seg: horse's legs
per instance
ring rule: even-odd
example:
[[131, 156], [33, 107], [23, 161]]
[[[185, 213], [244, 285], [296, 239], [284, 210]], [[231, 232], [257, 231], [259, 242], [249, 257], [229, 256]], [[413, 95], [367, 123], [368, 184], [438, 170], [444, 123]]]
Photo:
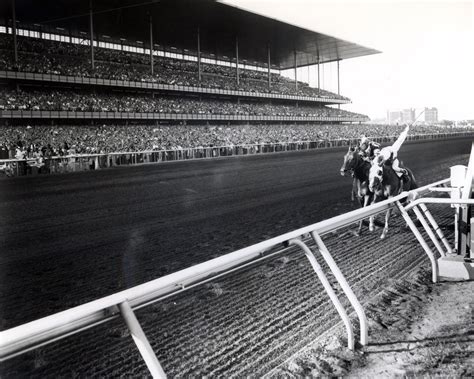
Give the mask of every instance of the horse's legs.
[[[364, 199], [363, 207], [365, 207], [369, 205], [370, 196], [365, 194]], [[361, 232], [362, 227], [363, 223], [363, 221], [362, 219], [359, 223], [359, 226], [357, 234], [359, 235]], [[369, 228], [370, 232], [371, 231], [373, 231], [373, 229], [370, 229], [371, 227], [373, 228], [373, 217], [370, 217]]]
[[384, 227], [383, 232], [380, 238], [383, 239], [385, 238], [388, 232], [388, 223], [391, 213], [391, 209], [390, 209], [386, 212], [385, 219], [385, 223]]
[[[370, 216], [369, 219], [369, 231], [372, 232], [375, 230], [374, 221], [374, 216]], [[370, 197], [371, 196], [367, 195], [366, 198], [367, 205], [369, 205]], [[373, 200], [371, 204], [377, 203], [376, 202], [376, 197], [374, 196]]]
[[354, 176], [352, 184], [351, 197], [351, 201], [354, 202], [356, 195], [356, 191], [357, 187], [356, 183], [356, 179]]

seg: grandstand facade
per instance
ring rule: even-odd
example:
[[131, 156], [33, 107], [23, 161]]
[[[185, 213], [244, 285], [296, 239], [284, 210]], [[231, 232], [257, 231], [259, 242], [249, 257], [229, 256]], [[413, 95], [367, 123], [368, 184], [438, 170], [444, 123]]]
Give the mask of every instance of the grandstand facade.
[[[360, 123], [368, 120], [368, 116], [340, 109], [340, 105], [350, 103], [350, 98], [320, 88], [319, 69], [324, 64], [374, 53], [378, 51], [210, 0], [153, 1], [143, 4], [132, 0], [46, 1], [38, 4], [23, 0], [0, 3], [0, 145], [3, 159], [37, 161], [37, 167], [43, 167], [42, 159], [53, 161], [54, 157], [76, 154], [93, 154], [221, 147], [231, 146], [217, 155], [228, 155], [235, 145], [310, 142], [315, 146], [332, 146], [329, 140], [340, 137], [340, 130], [328, 131], [327, 126], [345, 123]], [[318, 86], [312, 87], [297, 78], [297, 68], [311, 65], [318, 71]], [[291, 68], [295, 69], [295, 80], [287, 78], [280, 73]]]
[[33, 6], [24, 7], [22, 1], [12, 2], [10, 8], [3, 3], [0, 31], [0, 79], [3, 83], [0, 118], [3, 122], [18, 120], [84, 120], [205, 121], [250, 122], [359, 122], [367, 120], [366, 116], [330, 107], [351, 102], [348, 98], [280, 75], [281, 70], [309, 65], [318, 65], [377, 52], [351, 43], [306, 30], [213, 1], [163, 1], [137, 7], [133, 2], [121, 2], [122, 6], [111, 9], [107, 1], [96, 0], [84, 7], [84, 2], [68, 3], [44, 2], [38, 10]]

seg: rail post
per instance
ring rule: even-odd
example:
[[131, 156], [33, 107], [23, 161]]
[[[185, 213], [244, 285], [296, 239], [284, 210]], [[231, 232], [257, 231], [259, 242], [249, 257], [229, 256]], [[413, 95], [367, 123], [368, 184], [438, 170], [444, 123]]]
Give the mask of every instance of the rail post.
[[321, 238], [317, 232], [313, 231], [311, 234], [318, 247], [320, 253], [326, 262], [336, 278], [351, 304], [355, 311], [359, 319], [360, 327], [360, 342], [363, 346], [367, 345], [368, 341], [368, 326], [366, 317], [362, 306], [353, 292], [344, 276], [335, 262]]
[[428, 235], [439, 252], [442, 257], [446, 256], [446, 255], [438, 240], [433, 232], [430, 227], [420, 210], [416, 205], [415, 207], [413, 207], [414, 212], [418, 219], [419, 220], [426, 231]]
[[432, 279], [433, 283], [437, 283], [438, 277], [438, 267], [436, 259], [432, 251], [417, 228], [407, 212], [401, 203], [398, 200], [396, 203], [403, 217], [407, 224], [410, 228], [418, 241], [428, 256], [430, 260], [432, 268]]
[[132, 309], [126, 300], [118, 305], [121, 314], [130, 332], [132, 337], [140, 352], [153, 378], [166, 378], [166, 375], [159, 362], [155, 354]]
[[425, 204], [421, 203], [420, 202], [419, 206], [421, 210], [425, 215], [426, 217], [433, 227], [433, 228], [443, 243], [446, 249], [448, 254], [452, 254], [453, 250], [450, 245], [443, 233], [441, 229], [431, 214], [431, 213], [428, 209]]
[[312, 267], [334, 305], [337, 311], [342, 319], [345, 326], [348, 338], [348, 342], [347, 342], [349, 350], [354, 350], [354, 335], [352, 326], [348, 315], [338, 298], [328, 280], [321, 267], [318, 263], [313, 253], [309, 247], [303, 242], [299, 239], [293, 239], [289, 241], [289, 245], [296, 245], [300, 247], [303, 251], [310, 262]]

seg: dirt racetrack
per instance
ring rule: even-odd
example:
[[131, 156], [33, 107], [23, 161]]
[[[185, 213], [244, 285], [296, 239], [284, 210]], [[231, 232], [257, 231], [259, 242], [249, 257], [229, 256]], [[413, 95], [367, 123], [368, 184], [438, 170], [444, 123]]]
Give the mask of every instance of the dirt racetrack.
[[[352, 209], [350, 198], [351, 180], [338, 175], [345, 149], [323, 150], [122, 168], [57, 176], [14, 178], [0, 181], [1, 210], [0, 301], [2, 330], [115, 292]], [[292, 253], [141, 310], [137, 314], [166, 372], [171, 376], [208, 375], [217, 376], [263, 374], [337, 322], [337, 316], [302, 253]], [[3, 363], [0, 372], [6, 377], [28, 374], [35, 376], [86, 376], [147, 375], [147, 370], [120, 321], [96, 328]], [[364, 301], [380, 289], [388, 278], [399, 277], [421, 264], [428, 266], [428, 261], [398, 217], [394, 219], [388, 239], [381, 244], [377, 234], [365, 233], [360, 239], [343, 232], [325, 237], [325, 241], [358, 296]], [[471, 141], [464, 139], [405, 144], [399, 155], [413, 171], [421, 185], [449, 176], [449, 166], [467, 163]], [[442, 211], [441, 225], [452, 223], [450, 212]]]

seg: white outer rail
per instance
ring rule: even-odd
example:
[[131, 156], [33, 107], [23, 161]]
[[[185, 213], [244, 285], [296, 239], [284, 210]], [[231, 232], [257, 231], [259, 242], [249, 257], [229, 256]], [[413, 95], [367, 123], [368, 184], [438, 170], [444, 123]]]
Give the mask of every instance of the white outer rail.
[[409, 196], [415, 195], [420, 196], [428, 192], [430, 187], [448, 184], [449, 178], [428, 185], [409, 192], [404, 192], [393, 198], [322, 221], [239, 250], [120, 292], [4, 331], [0, 333], [0, 362], [25, 352], [76, 333], [119, 316], [119, 305], [127, 302], [132, 310], [140, 308], [149, 304], [225, 274], [275, 254], [264, 255], [268, 250], [310, 233], [325, 234], [385, 211], [395, 206], [397, 202]]
[[289, 241], [289, 245], [294, 245], [298, 246], [302, 249], [323, 286], [334, 305], [344, 324], [346, 328], [348, 342], [348, 348], [352, 350], [354, 349], [354, 343], [355, 345], [353, 329], [348, 315], [338, 298], [322, 269], [311, 250], [305, 243], [298, 239], [293, 239]]
[[[441, 256], [443, 257], [454, 252], [440, 228], [427, 208], [426, 204], [438, 204], [451, 205], [455, 204], [460, 205], [474, 205], [474, 199], [419, 198], [413, 201], [405, 207], [399, 204], [400, 210], [408, 225], [423, 248], [430, 259], [433, 268], [432, 272], [433, 278], [433, 282], [436, 283], [438, 278], [437, 270], [438, 271], [436, 259], [431, 249], [426, 242], [423, 237], [409, 217], [407, 212], [412, 209]], [[440, 239], [446, 250], [445, 252], [439, 241]], [[425, 215], [429, 222], [426, 222]], [[458, 222], [456, 218], [454, 222]], [[457, 231], [455, 231], [456, 235], [457, 238]]]

